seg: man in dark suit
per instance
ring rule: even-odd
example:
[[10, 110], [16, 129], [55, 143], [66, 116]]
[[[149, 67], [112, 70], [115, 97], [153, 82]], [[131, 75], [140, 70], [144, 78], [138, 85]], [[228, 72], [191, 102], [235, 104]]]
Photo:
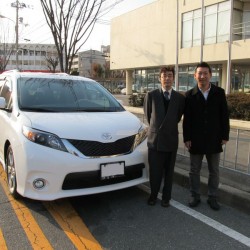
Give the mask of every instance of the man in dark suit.
[[161, 83], [161, 88], [153, 90], [147, 93], [144, 102], [144, 112], [149, 126], [147, 143], [148, 147], [149, 174], [150, 180], [151, 194], [148, 200], [148, 205], [155, 205], [160, 188], [164, 172], [164, 184], [162, 192], [162, 198], [161, 205], [164, 207], [168, 207], [171, 198], [172, 184], [174, 168], [178, 146], [178, 124], [184, 111], [185, 97], [171, 88], [174, 81], [175, 72], [173, 67], [165, 67], [160, 70], [159, 79]]
[[186, 103], [184, 115], [183, 128], [184, 142], [190, 153], [190, 186], [191, 196], [189, 202], [189, 207], [196, 207], [200, 202], [200, 171], [202, 164], [202, 160], [205, 154], [207, 160], [209, 173], [208, 186], [208, 203], [212, 209], [219, 210], [221, 206], [217, 203], [219, 180], [219, 168], [220, 154], [222, 151], [222, 145], [227, 143], [229, 139], [229, 117], [227, 103], [225, 93], [223, 89], [210, 83], [212, 72], [210, 67], [206, 62], [201, 62], [196, 67], [194, 77], [197, 81], [197, 85], [186, 93]]

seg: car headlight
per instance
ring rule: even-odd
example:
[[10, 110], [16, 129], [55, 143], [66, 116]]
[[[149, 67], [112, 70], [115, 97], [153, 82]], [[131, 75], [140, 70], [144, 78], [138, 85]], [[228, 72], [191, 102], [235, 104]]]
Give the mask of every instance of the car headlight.
[[53, 134], [38, 130], [23, 126], [23, 135], [29, 140], [35, 143], [48, 147], [58, 150], [68, 152], [66, 148], [63, 143], [59, 137]]
[[139, 130], [137, 135], [135, 137], [133, 148], [133, 150], [144, 141], [147, 137], [148, 126], [147, 128], [144, 124]]

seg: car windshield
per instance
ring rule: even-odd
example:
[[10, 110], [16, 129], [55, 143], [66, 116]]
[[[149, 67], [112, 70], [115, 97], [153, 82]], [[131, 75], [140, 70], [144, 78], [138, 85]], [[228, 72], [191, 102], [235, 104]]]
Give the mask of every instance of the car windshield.
[[20, 77], [17, 82], [18, 104], [20, 109], [25, 111], [46, 112], [111, 112], [124, 111], [124, 109], [118, 101], [103, 87], [97, 82], [85, 80], [77, 80], [57, 78], [40, 78]]

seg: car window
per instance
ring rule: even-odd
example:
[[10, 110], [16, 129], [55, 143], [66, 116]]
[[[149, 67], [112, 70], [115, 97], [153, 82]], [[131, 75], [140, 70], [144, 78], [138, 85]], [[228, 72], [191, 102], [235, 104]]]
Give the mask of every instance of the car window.
[[1, 79], [0, 84], [0, 97], [4, 97], [6, 102], [6, 104], [5, 108], [11, 108], [12, 106], [12, 97], [11, 99], [12, 92], [12, 88], [11, 81], [6, 78], [5, 79]]
[[89, 112], [108, 112], [123, 111], [124, 109], [119, 103], [106, 89], [96, 82], [84, 80], [76, 80], [56, 78], [31, 78], [23, 77], [18, 79], [18, 102], [20, 110], [33, 111], [70, 112], [84, 111]]

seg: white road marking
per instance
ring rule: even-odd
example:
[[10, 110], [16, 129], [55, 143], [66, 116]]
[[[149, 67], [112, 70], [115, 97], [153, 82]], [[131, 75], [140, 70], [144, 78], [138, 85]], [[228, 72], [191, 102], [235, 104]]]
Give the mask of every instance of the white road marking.
[[[206, 224], [220, 232], [241, 243], [249, 247], [250, 247], [250, 238], [226, 226], [196, 211], [174, 200], [170, 201], [171, 206], [172, 206], [185, 213]], [[139, 187], [144, 191], [148, 193], [150, 193], [150, 188], [145, 185], [140, 185]], [[159, 194], [157, 198], [161, 199], [161, 194]]]

